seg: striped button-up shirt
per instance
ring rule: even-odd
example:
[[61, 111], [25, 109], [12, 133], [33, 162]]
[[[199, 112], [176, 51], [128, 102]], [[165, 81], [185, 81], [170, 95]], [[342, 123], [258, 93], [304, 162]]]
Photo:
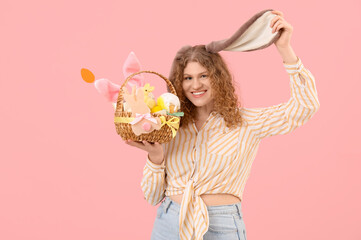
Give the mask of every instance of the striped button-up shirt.
[[309, 70], [305, 68], [299, 57], [297, 63], [292, 65], [283, 63], [290, 78], [291, 97], [288, 101], [274, 106], [262, 108], [241, 108], [241, 112], [246, 123], [232, 130], [226, 127], [224, 119], [215, 112], [211, 113], [201, 129], [197, 129], [194, 121], [188, 125], [179, 129], [176, 136], [170, 142], [162, 144], [166, 160], [160, 165], [154, 164], [147, 157], [141, 184], [145, 199], [152, 205], [156, 205], [166, 196], [183, 194], [179, 217], [179, 223], [180, 239], [185, 240], [201, 240], [208, 229], [209, 221], [207, 208], [200, 195], [205, 194], [227, 193], [239, 197], [242, 201], [242, 196], [252, 164], [257, 152], [261, 139], [269, 136], [287, 134], [304, 124], [316, 113], [320, 106], [315, 83], [315, 79]]

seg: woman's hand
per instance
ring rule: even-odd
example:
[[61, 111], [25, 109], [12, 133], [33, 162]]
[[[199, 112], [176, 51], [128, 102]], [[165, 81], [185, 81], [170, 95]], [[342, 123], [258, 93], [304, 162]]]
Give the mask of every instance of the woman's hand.
[[125, 143], [132, 146], [136, 147], [148, 152], [149, 156], [149, 158], [153, 163], [158, 164], [160, 165], [163, 161], [164, 157], [163, 149], [162, 145], [157, 142], [156, 142], [153, 144], [146, 141], [138, 142], [137, 142], [130, 140], [126, 140]]
[[283, 17], [283, 13], [279, 11], [274, 10], [272, 13], [277, 15], [272, 20], [270, 25], [273, 29], [272, 33], [273, 33], [280, 30], [281, 28], [282, 30], [280, 38], [273, 44], [275, 44], [277, 48], [286, 48], [291, 46], [290, 42], [292, 33], [293, 32], [293, 28]]

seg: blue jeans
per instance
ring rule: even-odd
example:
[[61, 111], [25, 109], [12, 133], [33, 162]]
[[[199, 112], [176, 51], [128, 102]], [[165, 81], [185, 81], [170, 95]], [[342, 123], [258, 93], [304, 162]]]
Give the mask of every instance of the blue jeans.
[[[246, 231], [241, 208], [241, 202], [229, 205], [207, 206], [209, 218], [209, 228], [203, 237], [203, 240], [246, 240]], [[180, 240], [179, 231], [179, 215], [180, 205], [176, 202], [172, 201], [167, 195], [164, 200], [157, 209], [157, 215], [153, 227], [151, 236], [151, 240]]]

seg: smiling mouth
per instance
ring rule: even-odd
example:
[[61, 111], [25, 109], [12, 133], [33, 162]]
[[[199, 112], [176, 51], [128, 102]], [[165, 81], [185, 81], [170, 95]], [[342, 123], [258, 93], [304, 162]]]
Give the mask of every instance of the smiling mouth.
[[195, 96], [203, 95], [203, 94], [208, 90], [204, 90], [204, 91], [190, 92]]

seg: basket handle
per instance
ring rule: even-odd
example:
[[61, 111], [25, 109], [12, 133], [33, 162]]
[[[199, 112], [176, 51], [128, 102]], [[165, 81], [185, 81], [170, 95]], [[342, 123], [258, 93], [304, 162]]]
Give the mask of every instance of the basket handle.
[[[123, 91], [122, 89], [132, 77], [138, 74], [143, 73], [150, 73], [155, 74], [164, 79], [171, 91], [171, 93], [177, 96], [174, 86], [172, 84], [167, 78], [160, 74], [156, 72], [152, 71], [141, 71], [134, 73], [128, 76], [125, 81], [121, 86], [119, 92], [117, 102], [117, 106], [122, 107], [120, 108], [123, 109]], [[117, 108], [118, 111], [118, 107]]]

